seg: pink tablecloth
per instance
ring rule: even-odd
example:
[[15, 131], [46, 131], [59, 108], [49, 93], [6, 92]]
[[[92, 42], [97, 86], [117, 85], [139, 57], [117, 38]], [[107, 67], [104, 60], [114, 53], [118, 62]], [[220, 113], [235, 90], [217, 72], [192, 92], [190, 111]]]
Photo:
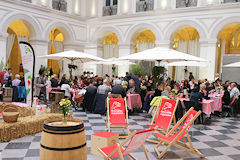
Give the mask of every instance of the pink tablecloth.
[[133, 108], [141, 108], [142, 106], [141, 98], [139, 94], [127, 94], [127, 104], [130, 109], [133, 110]]
[[216, 105], [214, 101], [215, 100], [205, 100], [205, 99], [201, 102], [202, 104], [202, 110], [209, 118], [210, 116], [210, 115], [213, 111], [217, 109]]
[[[209, 118], [210, 116], [210, 114], [214, 111], [216, 110], [217, 112], [218, 109], [216, 105], [214, 100], [205, 100], [205, 99], [201, 102], [202, 104], [202, 112], [204, 112]], [[179, 99], [183, 108], [185, 108], [185, 106], [183, 102], [184, 100], [189, 101], [189, 99], [185, 98], [181, 98]]]
[[213, 110], [216, 111], [222, 112], [222, 98], [220, 97], [211, 97], [210, 99], [214, 101], [216, 106], [217, 107]]

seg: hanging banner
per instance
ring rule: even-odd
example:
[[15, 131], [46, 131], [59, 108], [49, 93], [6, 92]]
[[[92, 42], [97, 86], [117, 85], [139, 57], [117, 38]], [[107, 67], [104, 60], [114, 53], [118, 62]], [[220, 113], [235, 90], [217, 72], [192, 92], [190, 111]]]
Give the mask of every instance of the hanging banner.
[[21, 41], [22, 42], [19, 42], [20, 49], [22, 61], [24, 72], [25, 85], [26, 91], [26, 101], [28, 105], [32, 106], [33, 92], [34, 79], [35, 61], [35, 56], [34, 51], [32, 47], [29, 43]]

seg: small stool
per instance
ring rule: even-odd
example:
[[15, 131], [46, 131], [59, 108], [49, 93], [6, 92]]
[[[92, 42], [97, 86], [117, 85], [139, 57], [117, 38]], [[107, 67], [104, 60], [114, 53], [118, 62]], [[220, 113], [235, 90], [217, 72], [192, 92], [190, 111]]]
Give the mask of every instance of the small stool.
[[106, 147], [110, 145], [112, 145], [118, 143], [119, 139], [119, 135], [118, 133], [114, 133], [105, 131], [102, 131], [91, 135], [91, 152], [94, 156], [95, 155], [103, 157], [99, 151], [98, 152], [98, 148]]

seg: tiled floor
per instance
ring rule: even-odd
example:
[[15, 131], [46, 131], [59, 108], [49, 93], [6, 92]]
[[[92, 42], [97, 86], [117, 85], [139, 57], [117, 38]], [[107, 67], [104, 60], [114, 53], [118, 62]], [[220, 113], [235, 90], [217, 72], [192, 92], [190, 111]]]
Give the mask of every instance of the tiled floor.
[[[240, 119], [232, 118], [212, 118], [210, 125], [194, 125], [191, 129], [190, 133], [192, 137], [193, 145], [206, 155], [206, 159], [213, 160], [240, 160]], [[0, 143], [0, 150], [2, 153], [3, 160], [39, 160], [39, 151], [40, 145], [41, 133], [38, 134], [14, 140], [7, 143]], [[84, 123], [86, 132], [88, 151], [88, 160], [103, 159], [90, 154], [91, 138], [91, 134], [101, 131], [106, 129], [105, 124], [105, 116], [96, 114], [92, 114], [83, 112], [73, 112], [74, 117], [84, 120]], [[130, 127], [131, 131], [134, 130], [141, 130], [147, 128], [144, 124], [150, 123], [151, 119], [149, 118], [144, 118], [145, 113], [141, 113], [129, 116]], [[171, 148], [163, 158], [166, 159], [201, 159], [196, 156], [176, 148]], [[157, 159], [157, 155], [154, 151], [155, 144], [150, 143], [146, 142], [145, 144], [149, 155], [151, 160]], [[143, 152], [141, 149], [136, 152], [132, 154], [139, 160], [146, 159]], [[164, 147], [163, 145], [159, 148], [160, 152]], [[127, 156], [126, 159], [130, 159]]]

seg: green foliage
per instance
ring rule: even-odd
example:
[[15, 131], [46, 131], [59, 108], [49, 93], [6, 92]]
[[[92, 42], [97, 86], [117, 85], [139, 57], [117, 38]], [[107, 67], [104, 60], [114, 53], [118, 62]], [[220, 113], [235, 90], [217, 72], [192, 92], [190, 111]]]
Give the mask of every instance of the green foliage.
[[167, 71], [164, 67], [160, 66], [154, 66], [152, 70], [153, 80], [155, 85], [157, 82], [159, 78], [160, 80], [160, 77], [163, 77], [163, 79], [166, 74], [166, 70]]
[[68, 114], [70, 106], [71, 108], [72, 106], [71, 101], [68, 99], [62, 99], [59, 103], [59, 108], [62, 113], [63, 113], [63, 114], [65, 118], [67, 114]]
[[143, 66], [139, 64], [135, 64], [131, 66], [131, 72], [136, 75], [139, 76], [144, 76], [146, 74], [145, 70]]
[[0, 63], [0, 71], [2, 71], [5, 67], [6, 69], [10, 67], [8, 63], [3, 61], [3, 58]]
[[46, 66], [42, 65], [41, 64], [41, 68], [43, 68], [45, 72], [46, 77], [47, 76], [50, 76], [50, 68], [49, 70]]

